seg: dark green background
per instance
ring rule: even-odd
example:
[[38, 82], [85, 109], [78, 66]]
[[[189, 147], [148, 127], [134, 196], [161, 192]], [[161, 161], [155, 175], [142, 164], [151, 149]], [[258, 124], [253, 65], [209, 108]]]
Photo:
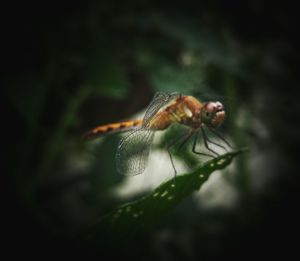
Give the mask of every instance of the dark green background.
[[[11, 254], [21, 253], [25, 256], [58, 258], [73, 256], [81, 258], [126, 255], [152, 260], [172, 260], [179, 259], [196, 260], [218, 257], [248, 257], [288, 255], [295, 251], [296, 241], [291, 239], [290, 231], [297, 237], [298, 226], [298, 175], [295, 162], [299, 142], [298, 121], [299, 104], [297, 96], [299, 60], [296, 19], [298, 15], [296, 7], [285, 2], [268, 4], [260, 1], [248, 1], [242, 4], [237, 1], [178, 2], [168, 1], [158, 4], [146, 0], [117, 2], [109, 1], [85, 1], [81, 4], [45, 2], [31, 6], [28, 2], [9, 7], [4, 18], [4, 54], [2, 75], [4, 104], [7, 109], [3, 123], [6, 161], [9, 165], [4, 186], [8, 188], [3, 197], [6, 208], [1, 213], [7, 220], [1, 224], [6, 227], [5, 240], [13, 249]], [[233, 210], [195, 211], [193, 201], [188, 200], [151, 231], [124, 242], [117, 242], [105, 237], [106, 246], [87, 246], [69, 237], [86, 227], [97, 218], [122, 202], [108, 195], [107, 191], [121, 182], [123, 178], [117, 175], [114, 164], [114, 155], [119, 136], [110, 136], [92, 151], [81, 139], [81, 134], [95, 125], [122, 120], [145, 108], [156, 91], [177, 91], [199, 97], [207, 94], [211, 97], [225, 96], [229, 116], [222, 131], [239, 146], [249, 146], [253, 151], [239, 160], [236, 178], [232, 182], [239, 192], [240, 204]], [[271, 176], [259, 194], [251, 187], [251, 176], [260, 171], [268, 171]], [[264, 159], [263, 164], [248, 168], [253, 152]], [[75, 166], [86, 156], [90, 164], [88, 171]], [[163, 230], [171, 231], [171, 236], [162, 241], [157, 235]], [[265, 136], [256, 122], [262, 122], [269, 135]], [[75, 204], [73, 213], [69, 213], [69, 204]], [[242, 124], [236, 118], [243, 117]], [[272, 157], [263, 157], [272, 153]], [[186, 231], [192, 232], [186, 237]]]

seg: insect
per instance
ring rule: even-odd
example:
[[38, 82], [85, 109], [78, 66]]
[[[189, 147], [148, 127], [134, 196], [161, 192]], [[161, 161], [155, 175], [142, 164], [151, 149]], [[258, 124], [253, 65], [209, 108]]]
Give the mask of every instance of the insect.
[[[100, 136], [107, 133], [125, 131], [130, 132], [120, 140], [117, 150], [116, 157], [116, 166], [119, 173], [131, 176], [143, 173], [146, 168], [152, 142], [156, 131], [164, 130], [173, 124], [178, 123], [189, 127], [187, 132], [180, 137], [170, 143], [167, 148], [171, 163], [175, 173], [175, 178], [177, 173], [170, 149], [176, 144], [180, 142], [180, 148], [194, 135], [192, 150], [193, 153], [210, 157], [215, 157], [219, 155], [216, 151], [209, 147], [209, 143], [213, 144], [222, 148], [227, 151], [226, 147], [209, 139], [204, 128], [208, 129], [219, 138], [225, 142], [230, 148], [231, 146], [215, 129], [223, 123], [225, 118], [225, 110], [223, 104], [217, 101], [201, 102], [193, 96], [188, 96], [176, 93], [169, 94], [161, 92], [157, 92], [148, 107], [143, 119], [127, 121], [99, 126], [86, 133], [85, 137], [90, 138]], [[202, 135], [206, 149], [213, 154], [207, 153], [196, 151], [196, 145], [199, 133]]]

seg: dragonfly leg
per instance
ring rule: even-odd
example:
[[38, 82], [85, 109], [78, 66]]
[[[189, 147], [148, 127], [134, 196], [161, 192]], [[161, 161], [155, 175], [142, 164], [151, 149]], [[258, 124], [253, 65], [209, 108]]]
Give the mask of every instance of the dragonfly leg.
[[171, 148], [177, 144], [177, 143], [181, 141], [181, 144], [179, 145], [178, 152], [182, 147], [193, 134], [192, 130], [187, 133], [185, 133], [181, 136], [180, 137], [173, 140], [172, 141], [167, 147], [167, 149], [171, 162], [172, 166], [174, 170], [174, 182], [177, 175], [177, 170], [176, 170], [172, 155], [171, 150]]
[[174, 172], [174, 182], [175, 184], [175, 180], [177, 175], [177, 171], [175, 167], [175, 165], [173, 161], [172, 155], [169, 149], [167, 149], [170, 159]]
[[203, 136], [204, 144], [207, 149], [217, 156], [219, 156], [219, 153], [218, 153], [209, 147], [208, 144], [207, 139], [208, 139], [206, 134], [203, 128], [204, 127], [201, 127], [201, 131]]
[[223, 149], [227, 152], [228, 152], [228, 149], [224, 146], [215, 142], [211, 140], [206, 136], [206, 138], [207, 142], [208, 142], [217, 146]]
[[216, 157], [210, 154], [200, 152], [196, 151], [196, 145], [198, 137], [198, 133], [196, 133], [193, 143], [192, 152], [198, 155], [201, 155], [211, 157], [213, 158]]
[[213, 134], [219, 138], [226, 144], [231, 148], [234, 149], [234, 148], [221, 134], [214, 130], [210, 128], [208, 128]]
[[194, 131], [190, 131], [184, 136], [185, 138], [184, 139], [179, 146], [177, 150], [178, 152], [183, 146], [189, 139], [194, 133]]

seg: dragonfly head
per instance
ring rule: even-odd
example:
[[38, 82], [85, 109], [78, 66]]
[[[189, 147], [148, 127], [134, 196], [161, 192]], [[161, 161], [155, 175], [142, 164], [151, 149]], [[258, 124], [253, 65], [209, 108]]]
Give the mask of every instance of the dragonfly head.
[[201, 109], [201, 121], [206, 125], [209, 127], [215, 128], [221, 125], [223, 122], [225, 118], [225, 112], [223, 104], [221, 102], [215, 101], [217, 102], [209, 102], [205, 103]]

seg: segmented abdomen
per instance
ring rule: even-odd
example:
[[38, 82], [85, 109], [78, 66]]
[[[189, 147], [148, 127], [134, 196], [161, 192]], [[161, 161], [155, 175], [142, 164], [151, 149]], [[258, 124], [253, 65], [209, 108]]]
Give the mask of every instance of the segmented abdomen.
[[127, 121], [116, 123], [108, 124], [96, 127], [88, 132], [84, 135], [84, 138], [92, 138], [98, 136], [99, 136], [113, 132], [115, 132], [127, 130], [131, 129], [134, 127], [140, 126], [143, 124], [143, 120], [133, 120], [131, 121]]

